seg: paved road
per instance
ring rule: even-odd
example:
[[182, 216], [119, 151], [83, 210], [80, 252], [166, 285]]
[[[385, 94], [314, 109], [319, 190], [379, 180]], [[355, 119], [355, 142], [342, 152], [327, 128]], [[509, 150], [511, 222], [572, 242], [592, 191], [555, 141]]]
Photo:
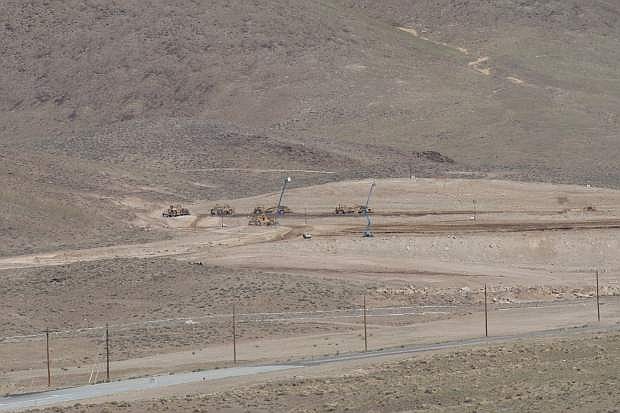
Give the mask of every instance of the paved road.
[[298, 361], [288, 364], [282, 364], [239, 367], [188, 373], [175, 374], [123, 380], [110, 383], [83, 386], [45, 392], [12, 396], [0, 398], [0, 412], [19, 411], [34, 408], [46, 407], [60, 404], [77, 402], [83, 400], [129, 392], [160, 388], [169, 386], [238, 377], [310, 367], [325, 364], [380, 357], [402, 355], [492, 343], [504, 342], [524, 338], [566, 335], [577, 333], [607, 331], [620, 331], [620, 324], [603, 327], [592, 326], [555, 329], [510, 336], [498, 336], [486, 338], [477, 338], [402, 348], [373, 351], [365, 353], [356, 353]]
[[215, 380], [234, 377], [239, 377], [299, 368], [302, 366], [288, 365], [265, 365], [263, 366], [239, 367], [188, 373], [156, 376], [136, 379], [131, 379], [93, 385], [83, 386], [45, 392], [20, 395], [0, 398], [0, 411], [16, 411], [55, 405], [106, 396], [133, 391], [140, 391], [176, 385]]

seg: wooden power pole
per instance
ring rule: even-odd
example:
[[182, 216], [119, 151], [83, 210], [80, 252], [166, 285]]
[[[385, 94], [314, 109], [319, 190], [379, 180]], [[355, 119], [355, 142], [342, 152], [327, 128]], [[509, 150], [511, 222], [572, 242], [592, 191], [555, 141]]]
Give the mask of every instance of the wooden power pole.
[[366, 295], [364, 295], [363, 302], [363, 314], [364, 334], [364, 351], [367, 352], [368, 350], [367, 328], [367, 314], [366, 299]]
[[600, 307], [599, 288], [599, 270], [596, 270], [596, 294], [597, 314], [597, 319], [599, 323], [601, 320], [600, 311]]
[[50, 358], [49, 337], [49, 329], [47, 329], [46, 332], [46, 351], [47, 369], [48, 383], [48, 387], [51, 387], [51, 377]]
[[236, 341], [236, 309], [234, 304], [233, 303], [232, 316], [232, 325], [233, 345], [233, 361], [235, 365], [237, 364], [237, 360]]
[[487, 286], [485, 283], [484, 288], [484, 311], [485, 317], [484, 315], [485, 323], [485, 337], [488, 337], [488, 315], [487, 296]]
[[110, 361], [109, 340], [109, 326], [110, 325], [106, 324], [105, 345], [106, 343], [106, 382], [110, 382]]

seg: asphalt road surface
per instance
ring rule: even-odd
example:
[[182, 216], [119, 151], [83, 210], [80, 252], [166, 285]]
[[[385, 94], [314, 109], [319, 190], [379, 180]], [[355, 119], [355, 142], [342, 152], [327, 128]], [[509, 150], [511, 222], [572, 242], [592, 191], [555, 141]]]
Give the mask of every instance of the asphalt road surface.
[[176, 385], [215, 380], [234, 377], [246, 376], [292, 369], [302, 367], [291, 365], [266, 365], [262, 366], [239, 367], [169, 375], [164, 375], [118, 381], [51, 391], [12, 396], [0, 398], [0, 411], [16, 411], [60, 404], [128, 392], [147, 390]]
[[287, 364], [281, 364], [238, 367], [179, 374], [155, 376], [143, 378], [122, 380], [109, 383], [104, 383], [43, 392], [11, 396], [0, 398], [0, 412], [16, 411], [77, 402], [84, 400], [124, 393], [161, 388], [169, 386], [261, 374], [266, 373], [304, 368], [324, 364], [379, 357], [402, 355], [491, 343], [510, 341], [515, 339], [562, 335], [580, 332], [613, 331], [620, 331], [620, 325], [613, 325], [605, 328], [595, 327], [579, 327], [548, 330], [512, 336], [499, 336], [455, 341], [435, 344], [374, 351], [363, 353], [355, 353], [300, 361]]

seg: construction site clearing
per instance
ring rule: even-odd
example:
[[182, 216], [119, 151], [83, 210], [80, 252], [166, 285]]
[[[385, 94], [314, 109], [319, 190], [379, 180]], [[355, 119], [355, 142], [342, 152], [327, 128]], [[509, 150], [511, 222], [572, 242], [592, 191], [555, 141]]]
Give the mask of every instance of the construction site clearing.
[[[366, 295], [369, 308], [369, 345], [376, 349], [484, 335], [481, 301], [485, 284], [490, 294], [489, 328], [492, 335], [507, 335], [583, 325], [596, 321], [595, 293], [600, 291], [602, 327], [620, 322], [620, 191], [584, 186], [511, 182], [486, 179], [401, 179], [338, 182], [238, 199], [217, 200], [217, 205], [229, 205], [239, 212], [226, 216], [211, 215], [214, 200], [192, 202], [192, 216], [172, 220], [162, 217], [160, 206], [145, 202], [132, 225], [169, 232], [170, 240], [0, 258], [0, 271], [13, 274], [44, 269], [42, 275], [47, 281], [49, 272], [60, 271], [59, 280], [85, 277], [72, 282], [72, 312], [62, 308], [51, 314], [61, 315], [64, 329], [146, 322], [153, 318], [167, 320], [165, 326], [117, 332], [114, 364], [115, 378], [226, 365], [231, 357], [229, 310], [236, 303], [242, 327], [236, 344], [245, 363], [279, 361], [361, 350], [360, 307]], [[8, 392], [38, 390], [47, 374], [32, 354], [40, 354], [40, 341], [0, 343], [0, 351], [12, 360], [0, 385]], [[86, 337], [56, 337], [70, 353], [55, 352], [56, 373], [72, 380], [87, 380], [90, 369], [78, 368], [89, 363], [97, 346], [88, 347]], [[333, 207], [344, 200], [374, 209], [374, 214], [336, 214]], [[251, 214], [257, 205], [278, 205], [289, 208], [285, 214]], [[19, 329], [6, 327], [7, 334], [24, 335], [40, 332], [19, 323]], [[100, 285], [88, 274], [101, 265], [101, 273], [113, 278]], [[103, 314], [92, 309], [112, 303], [120, 311]], [[38, 294], [41, 285], [37, 283], [22, 294]], [[248, 217], [269, 222], [264, 225], [248, 225]], [[600, 290], [595, 287], [595, 272], [600, 273]], [[143, 273], [144, 282], [133, 279]], [[150, 297], [159, 296], [155, 307]], [[149, 356], [148, 369], [142, 358]], [[149, 273], [161, 269], [156, 278]], [[21, 282], [16, 288], [30, 288]], [[92, 313], [86, 322], [83, 313]], [[374, 237], [363, 236], [370, 230]]]
[[[178, 234], [163, 253], [153, 248], [154, 255], [181, 255], [181, 259], [194, 259], [217, 265], [288, 271], [350, 279], [364, 279], [390, 273], [390, 278], [418, 284], [436, 283], [462, 287], [480, 286], [480, 277], [505, 283], [518, 280], [526, 285], [544, 285], [548, 282], [563, 284], [583, 282], [590, 285], [593, 268], [606, 268], [610, 274], [620, 263], [614, 248], [620, 247], [617, 232], [620, 227], [620, 191], [580, 186], [512, 182], [496, 180], [440, 179], [387, 179], [376, 181], [376, 190], [368, 207], [372, 212], [372, 222], [357, 214], [335, 215], [333, 207], [342, 199], [365, 201], [371, 181], [338, 182], [307, 188], [291, 189], [284, 194], [288, 212], [278, 218], [264, 209], [255, 210], [255, 206], [275, 203], [278, 193], [221, 202], [233, 205], [237, 211], [253, 211], [248, 227], [247, 214], [235, 214], [226, 218], [226, 227], [222, 228], [219, 220], [209, 214], [208, 202], [194, 202], [195, 217], [174, 227]], [[141, 225], [160, 226], [152, 213], [141, 216]], [[369, 228], [375, 236], [373, 240], [361, 241]], [[200, 245], [190, 239], [205, 240]]]

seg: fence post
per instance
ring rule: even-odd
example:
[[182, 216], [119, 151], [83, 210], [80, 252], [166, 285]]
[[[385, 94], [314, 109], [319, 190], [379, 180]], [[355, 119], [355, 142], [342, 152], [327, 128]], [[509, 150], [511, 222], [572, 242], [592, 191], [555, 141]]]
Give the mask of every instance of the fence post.
[[364, 351], [367, 352], [368, 350], [367, 328], [367, 314], [366, 299], [366, 295], [364, 295], [363, 300], [363, 314], [364, 334]]
[[48, 328], [45, 333], [46, 337], [46, 353], [47, 371], [48, 383], [48, 387], [51, 387], [51, 377], [50, 360], [49, 339], [49, 328]]
[[484, 289], [484, 309], [485, 329], [485, 337], [488, 337], [488, 318], [487, 299], [487, 286], [485, 282]]
[[106, 322], [106, 335], [105, 333], [106, 341], [106, 382], [110, 382], [110, 363], [109, 342], [109, 326]]
[[597, 314], [597, 319], [599, 323], [601, 320], [600, 311], [600, 307], [599, 288], [599, 271], [597, 268], [596, 273], [596, 294]]
[[235, 304], [233, 304], [232, 313], [232, 325], [233, 345], [233, 360], [235, 366], [237, 363], [236, 339], [236, 311]]

